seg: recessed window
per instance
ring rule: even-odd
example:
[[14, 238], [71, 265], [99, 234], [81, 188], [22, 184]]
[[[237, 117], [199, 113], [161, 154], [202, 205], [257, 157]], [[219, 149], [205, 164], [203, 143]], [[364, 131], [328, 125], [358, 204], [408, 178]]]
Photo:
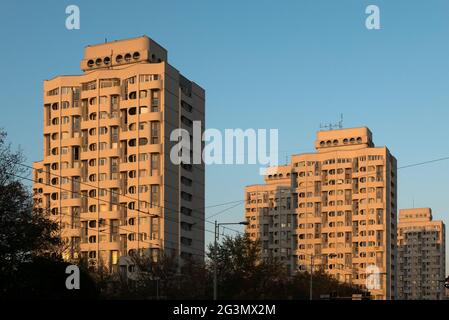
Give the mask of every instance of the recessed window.
[[130, 116], [131, 115], [136, 115], [137, 110], [136, 107], [131, 107], [133, 108], [130, 108], [128, 112]]
[[137, 60], [138, 59], [140, 58], [140, 53], [138, 52], [134, 52], [133, 55], [133, 59]]
[[88, 59], [87, 66], [89, 67], [93, 67], [94, 63], [94, 62], [91, 58], [89, 61]]
[[101, 65], [102, 61], [102, 59], [101, 58], [97, 58], [95, 62], [96, 65], [99, 66]]
[[132, 54], [129, 53], [125, 54], [124, 58], [126, 62], [132, 61], [131, 60], [131, 55]]
[[110, 63], [110, 58], [109, 57], [105, 57], [103, 60], [103, 61], [105, 65], [109, 65]]
[[123, 60], [123, 56], [119, 54], [119, 55], [116, 56], [116, 61], [117, 63], [121, 63]]

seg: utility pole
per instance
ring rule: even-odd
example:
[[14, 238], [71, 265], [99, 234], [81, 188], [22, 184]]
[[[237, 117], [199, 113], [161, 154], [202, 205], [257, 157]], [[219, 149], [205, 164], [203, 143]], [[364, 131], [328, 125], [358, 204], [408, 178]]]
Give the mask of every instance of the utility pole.
[[218, 261], [217, 252], [218, 245], [219, 229], [218, 231], [219, 226], [216, 220], [215, 219], [215, 223], [214, 242], [214, 268], [213, 281], [213, 285], [214, 297], [213, 295], [214, 300], [217, 300], [217, 259]]
[[246, 221], [234, 223], [218, 223], [215, 219], [214, 245], [214, 271], [213, 284], [214, 294], [213, 299], [217, 301], [218, 295], [217, 273], [218, 261], [217, 253], [218, 249], [219, 231], [220, 224], [221, 225], [246, 225], [250, 224]]
[[309, 291], [310, 289], [309, 296], [309, 300], [313, 300], [313, 278], [314, 256], [312, 255], [310, 255], [310, 282]]

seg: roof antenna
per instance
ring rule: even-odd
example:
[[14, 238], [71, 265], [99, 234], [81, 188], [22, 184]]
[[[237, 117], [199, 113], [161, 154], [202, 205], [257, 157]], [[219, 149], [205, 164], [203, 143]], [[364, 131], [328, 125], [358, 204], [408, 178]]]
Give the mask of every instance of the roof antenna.
[[340, 116], [340, 120], [336, 123], [330, 123], [320, 124], [320, 129], [334, 130], [335, 129], [342, 129], [343, 127], [343, 115], [341, 112]]

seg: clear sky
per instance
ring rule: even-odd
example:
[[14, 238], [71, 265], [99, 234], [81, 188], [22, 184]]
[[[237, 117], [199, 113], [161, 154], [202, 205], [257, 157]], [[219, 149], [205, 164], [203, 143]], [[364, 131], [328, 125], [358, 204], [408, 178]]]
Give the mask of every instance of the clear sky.
[[[364, 1], [360, 0], [256, 1], [157, 0], [129, 1], [2, 1], [0, 12], [0, 71], [0, 99], [1, 103], [0, 126], [6, 129], [12, 142], [22, 147], [30, 163], [42, 159], [42, 82], [56, 75], [81, 73], [79, 65], [85, 45], [147, 34], [169, 50], [169, 62], [190, 78], [205, 88], [207, 96], [206, 127], [211, 128], [279, 128], [280, 159], [284, 161], [288, 155], [313, 150], [313, 142], [320, 123], [338, 121], [340, 112], [344, 114], [344, 127], [365, 125], [371, 128], [376, 145], [387, 145], [398, 160], [398, 166], [449, 156], [449, 6], [448, 0], [426, 0]], [[449, 221], [449, 160], [428, 165], [399, 170], [399, 208], [428, 206], [433, 208], [434, 218]], [[244, 185], [263, 182], [257, 166], [251, 165], [207, 166], [206, 181], [206, 206], [244, 198]], [[65, 29], [65, 7], [71, 4], [79, 5], [81, 12], [81, 30]], [[370, 3], [380, 7], [381, 30], [366, 30], [365, 25], [365, 9]], [[240, 221], [244, 212], [241, 205], [216, 217], [220, 221]], [[207, 217], [227, 206], [207, 209]]]

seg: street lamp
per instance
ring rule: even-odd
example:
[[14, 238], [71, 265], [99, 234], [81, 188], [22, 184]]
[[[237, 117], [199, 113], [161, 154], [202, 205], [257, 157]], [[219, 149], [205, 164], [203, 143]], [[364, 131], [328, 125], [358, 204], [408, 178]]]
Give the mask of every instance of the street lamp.
[[303, 252], [301, 253], [310, 256], [310, 277], [309, 296], [309, 300], [313, 300], [313, 277], [314, 261], [315, 257], [327, 256], [329, 258], [333, 258], [337, 257], [337, 255], [332, 253], [330, 254], [311, 254]]
[[[231, 223], [218, 223], [215, 219], [214, 245], [215, 256], [216, 255], [217, 255], [217, 249], [219, 237], [219, 227], [223, 225], [247, 225], [250, 223], [246, 221]], [[213, 280], [214, 294], [214, 300], [217, 300], [217, 256], [214, 257], [214, 276]]]

